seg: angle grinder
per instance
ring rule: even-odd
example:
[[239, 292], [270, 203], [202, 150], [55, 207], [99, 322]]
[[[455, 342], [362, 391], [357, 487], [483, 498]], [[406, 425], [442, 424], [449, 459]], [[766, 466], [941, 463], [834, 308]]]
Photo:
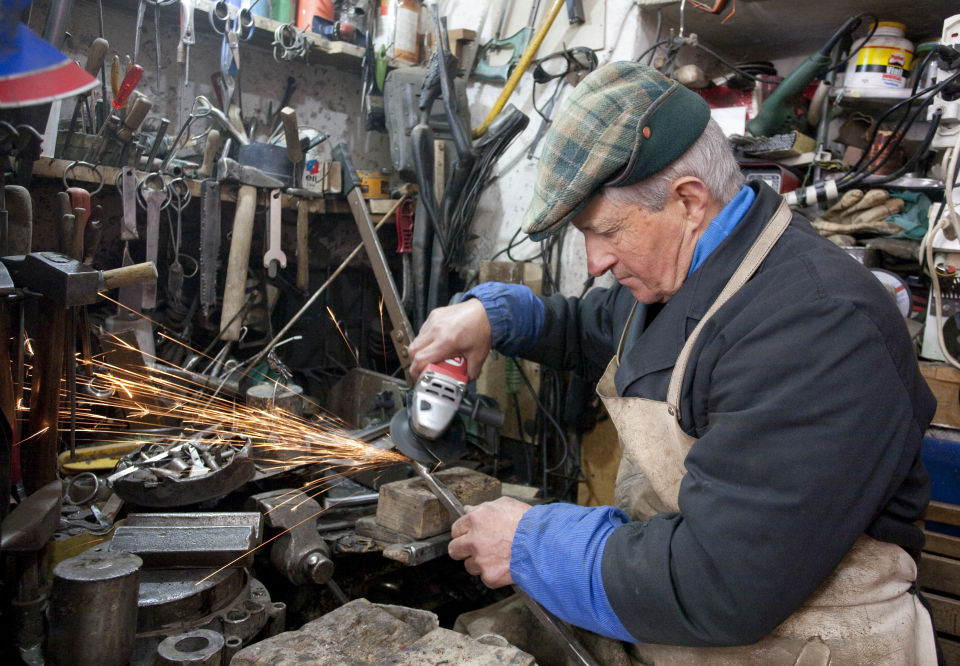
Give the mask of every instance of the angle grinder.
[[400, 452], [415, 461], [432, 465], [438, 461], [448, 464], [463, 457], [467, 452], [466, 428], [457, 414], [463, 414], [482, 424], [502, 428], [506, 415], [497, 409], [477, 401], [471, 405], [464, 400], [469, 380], [466, 369], [466, 360], [458, 356], [442, 362], [428, 365], [407, 397], [407, 408], [397, 411], [391, 422], [390, 429], [392, 440]]

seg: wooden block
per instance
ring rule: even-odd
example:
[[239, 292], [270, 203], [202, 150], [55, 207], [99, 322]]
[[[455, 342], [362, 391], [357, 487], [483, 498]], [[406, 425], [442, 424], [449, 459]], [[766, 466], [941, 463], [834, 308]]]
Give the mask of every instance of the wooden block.
[[406, 544], [413, 543], [415, 539], [399, 532], [387, 528], [380, 525], [376, 521], [375, 516], [371, 515], [357, 519], [354, 528], [357, 534], [389, 544]]
[[926, 542], [923, 551], [958, 559], [960, 559], [960, 538], [925, 530]]
[[486, 645], [462, 634], [439, 627], [410, 646], [382, 662], [379, 666], [423, 666], [427, 664], [454, 664], [458, 666], [533, 666], [535, 661], [532, 656], [515, 648]]
[[[420, 540], [449, 531], [453, 523], [447, 511], [419, 477], [384, 484], [380, 489], [376, 521], [382, 526]], [[451, 490], [460, 502], [466, 506], [494, 500], [501, 496], [501, 484], [499, 480], [481, 473], [457, 467], [435, 473], [436, 478]]]
[[511, 497], [528, 503], [539, 498], [541, 492], [540, 488], [517, 484], [503, 483], [501, 489], [501, 495]]
[[940, 643], [945, 660], [946, 666], [960, 666], [960, 643], [950, 640], [940, 637]]
[[929, 601], [932, 612], [932, 618], [937, 631], [947, 633], [954, 635], [960, 635], [960, 601], [929, 592], [925, 592], [924, 597]]
[[960, 403], [957, 398], [960, 387], [960, 371], [944, 363], [926, 362], [920, 362], [920, 370], [937, 400], [937, 409], [933, 419], [933, 424], [954, 427], [960, 427]]
[[918, 572], [918, 583], [923, 589], [936, 591], [960, 597], [960, 561], [923, 552], [921, 556]]
[[936, 501], [931, 501], [927, 509], [925, 517], [926, 520], [934, 521], [944, 523], [955, 526], [960, 526], [960, 506]]

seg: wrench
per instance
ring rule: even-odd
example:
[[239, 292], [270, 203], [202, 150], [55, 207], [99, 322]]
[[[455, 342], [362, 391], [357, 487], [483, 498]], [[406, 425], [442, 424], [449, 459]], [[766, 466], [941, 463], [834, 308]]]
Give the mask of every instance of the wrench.
[[[160, 213], [170, 202], [171, 198], [165, 183], [162, 189], [155, 189], [148, 186], [148, 181], [152, 177], [148, 176], [141, 184], [138, 190], [147, 211], [146, 240], [146, 261], [156, 264], [158, 255]], [[153, 309], [156, 304], [156, 298], [157, 284], [155, 279], [151, 281], [143, 283], [143, 296], [141, 305], [143, 309]], [[161, 180], [157, 174], [156, 179]]]
[[270, 278], [276, 277], [278, 263], [280, 268], [287, 268], [287, 258], [281, 247], [281, 189], [275, 189], [270, 192], [270, 199], [267, 249], [264, 255], [263, 264], [268, 270], [268, 274]]

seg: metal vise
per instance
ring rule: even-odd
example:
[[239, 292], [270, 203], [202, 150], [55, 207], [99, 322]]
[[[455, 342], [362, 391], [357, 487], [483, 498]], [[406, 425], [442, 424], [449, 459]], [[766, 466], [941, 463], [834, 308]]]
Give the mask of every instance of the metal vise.
[[270, 553], [271, 562], [288, 580], [297, 585], [327, 583], [332, 577], [334, 565], [330, 558], [330, 550], [319, 534], [316, 527], [316, 517], [322, 511], [319, 503], [299, 490], [277, 490], [252, 496], [247, 501], [246, 510], [256, 510], [263, 513], [268, 526], [286, 531], [275, 540]]

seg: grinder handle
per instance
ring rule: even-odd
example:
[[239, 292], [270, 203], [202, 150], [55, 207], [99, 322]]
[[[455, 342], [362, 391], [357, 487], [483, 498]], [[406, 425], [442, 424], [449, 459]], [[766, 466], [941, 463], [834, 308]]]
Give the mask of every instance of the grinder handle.
[[458, 412], [482, 424], [492, 426], [498, 429], [502, 429], [506, 419], [506, 414], [498, 409], [485, 404], [478, 400], [472, 405], [462, 401], [458, 408]]
[[157, 268], [153, 262], [145, 262], [133, 265], [110, 270], [102, 271], [100, 288], [108, 290], [125, 286], [156, 280], [158, 276]]

